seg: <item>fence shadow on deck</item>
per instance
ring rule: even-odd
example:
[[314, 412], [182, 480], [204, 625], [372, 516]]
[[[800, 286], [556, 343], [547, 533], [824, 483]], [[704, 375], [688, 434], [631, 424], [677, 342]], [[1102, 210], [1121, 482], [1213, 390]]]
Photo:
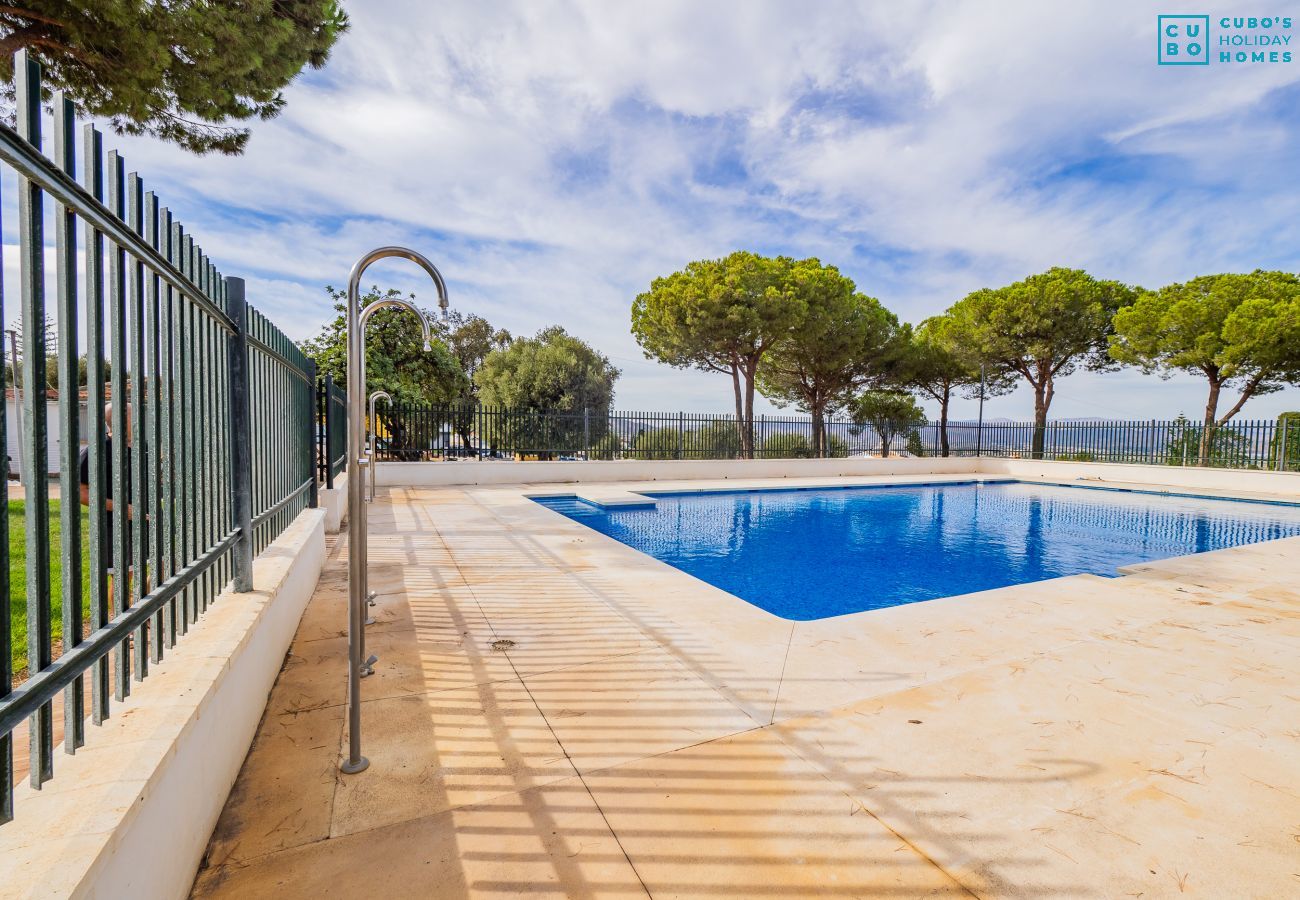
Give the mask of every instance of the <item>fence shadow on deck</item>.
[[[342, 638], [323, 623], [342, 623], [346, 586], [337, 549], [290, 656], [314, 660], [306, 674], [338, 683], [332, 695], [305, 697], [301, 677], [282, 678], [196, 884], [195, 896], [239, 896], [274, 887], [279, 896], [383, 894], [458, 897], [516, 894], [576, 897], [667, 896], [970, 896], [969, 892], [886, 824], [891, 812], [921, 802], [946, 822], [960, 822], [969, 811], [943, 806], [944, 785], [972, 776], [888, 771], [879, 752], [816, 728], [792, 734], [767, 726], [780, 667], [765, 672], [743, 664], [677, 622], [560, 572], [550, 551], [483, 511], [420, 506], [420, 491], [405, 491], [403, 508], [376, 503], [370, 555], [380, 599], [368, 641], [382, 659], [365, 686], [366, 774], [346, 778], [335, 773], [343, 735]], [[1009, 836], [973, 828], [936, 830], [924, 837], [956, 860], [1006, 843]], [[1004, 872], [1030, 873], [1046, 864], [1040, 851], [1005, 856], [998, 862]], [[1078, 759], [1016, 780], [1072, 779], [1091, 765]], [[1043, 894], [1088, 896], [1080, 885], [1059, 885]]]

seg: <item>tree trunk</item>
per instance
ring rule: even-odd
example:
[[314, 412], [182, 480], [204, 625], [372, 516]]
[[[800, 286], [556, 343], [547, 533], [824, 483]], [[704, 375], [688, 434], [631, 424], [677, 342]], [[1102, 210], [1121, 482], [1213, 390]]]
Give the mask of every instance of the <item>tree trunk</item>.
[[941, 398], [940, 415], [940, 441], [941, 457], [949, 457], [950, 451], [949, 437], [947, 428], [948, 423], [950, 396], [950, 389], [945, 389]]
[[745, 393], [744, 415], [745, 423], [743, 437], [745, 441], [746, 458], [753, 459], [755, 455], [753, 419], [753, 408], [755, 393], [755, 381], [757, 361], [747, 361], [744, 373]]
[[891, 436], [889, 432], [885, 431], [880, 431], [879, 434], [881, 441], [881, 458], [888, 458]]
[[736, 424], [740, 446], [740, 455], [743, 459], [746, 455], [746, 433], [740, 377], [739, 364], [733, 360], [731, 375], [732, 373], [736, 418]]
[[1204, 415], [1203, 426], [1200, 437], [1198, 452], [1198, 465], [1203, 467], [1208, 465], [1216, 426], [1217, 409], [1222, 385], [1218, 377], [1211, 377], [1209, 392]]
[[473, 423], [472, 418], [468, 420], [462, 419], [457, 432], [461, 439], [463, 448], [466, 452], [473, 451], [472, 439]]
[[1048, 375], [1034, 385], [1035, 396], [1034, 407], [1035, 414], [1034, 427], [1031, 450], [1032, 459], [1043, 459], [1045, 454], [1045, 436], [1048, 413], [1054, 392], [1054, 387], [1052, 377]]
[[825, 412], [825, 402], [810, 404], [812, 420], [812, 453], [815, 458], [824, 458], [828, 457], [824, 418]]

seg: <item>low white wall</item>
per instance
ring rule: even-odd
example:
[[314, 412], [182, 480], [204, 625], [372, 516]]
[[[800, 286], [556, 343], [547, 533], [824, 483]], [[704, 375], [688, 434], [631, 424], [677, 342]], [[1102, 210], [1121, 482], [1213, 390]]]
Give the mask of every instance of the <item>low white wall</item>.
[[252, 741], [270, 691], [325, 561], [324, 510], [305, 510], [254, 562], [254, 591], [245, 594], [223, 593], [191, 630], [132, 692], [101, 727], [88, 727], [88, 744], [74, 756], [56, 755], [54, 779], [35, 792], [25, 783], [16, 790], [15, 821], [0, 829], [0, 894], [5, 897], [168, 898], [187, 896], [211, 834]]
[[565, 484], [710, 479], [748, 479], [890, 475], [961, 474], [1006, 476], [1026, 480], [1134, 483], [1183, 490], [1221, 491], [1239, 494], [1300, 495], [1300, 473], [1147, 465], [1042, 461], [994, 458], [856, 458], [838, 459], [703, 460], [548, 462], [462, 461], [448, 462], [381, 462], [376, 471], [379, 486], [422, 487], [511, 484]]
[[973, 474], [979, 471], [979, 460], [971, 458], [873, 458], [853, 457], [834, 459], [701, 460], [546, 462], [520, 462], [461, 460], [450, 462], [380, 462], [377, 469], [377, 483], [382, 486], [422, 487], [427, 486], [644, 481], [699, 479], [744, 479], [790, 477], [824, 477], [890, 474]]
[[346, 521], [348, 509], [348, 475], [345, 471], [334, 478], [335, 488], [318, 488], [318, 504], [325, 512], [324, 528], [327, 533], [338, 533], [341, 529], [342, 523]]
[[1190, 490], [1222, 491], [1237, 494], [1279, 494], [1300, 497], [1300, 473], [1253, 470], [1103, 463], [1083, 463], [1035, 460], [982, 458], [980, 470], [986, 474], [1000, 474], [1027, 480], [1111, 482], [1149, 485]]

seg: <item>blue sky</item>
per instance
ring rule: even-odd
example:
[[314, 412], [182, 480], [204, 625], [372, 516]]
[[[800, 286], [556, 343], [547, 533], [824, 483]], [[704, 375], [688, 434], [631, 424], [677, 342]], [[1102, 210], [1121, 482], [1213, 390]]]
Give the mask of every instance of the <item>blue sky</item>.
[[[1056, 264], [1151, 287], [1212, 271], [1295, 268], [1300, 236], [1297, 134], [1300, 64], [1174, 68], [1155, 65], [1155, 22], [1166, 6], [1141, 2], [611, 3], [353, 2], [347, 4], [353, 23], [326, 70], [304, 76], [288, 91], [288, 110], [277, 120], [257, 125], [246, 157], [196, 160], [152, 141], [113, 139], [228, 273], [247, 276], [250, 299], [297, 339], [310, 335], [329, 314], [323, 287], [343, 283], [353, 259], [374, 245], [405, 242], [433, 257], [448, 281], [454, 306], [522, 334], [556, 322], [601, 348], [623, 369], [616, 405], [630, 409], [729, 410], [729, 379], [672, 370], [645, 360], [627, 331], [630, 300], [656, 276], [738, 248], [819, 258], [836, 265], [905, 320], [919, 321], [979, 287], [1000, 285]], [[1053, 415], [1150, 418], [1199, 413], [1205, 390], [1194, 379], [1161, 380], [1132, 373], [1074, 376], [1059, 383]], [[376, 282], [428, 294], [413, 272], [388, 264], [372, 270]], [[1296, 389], [1248, 404], [1246, 415], [1263, 417], [1300, 404]], [[991, 402], [989, 415], [1024, 419], [1032, 407], [1024, 391]], [[1214, 15], [1258, 12], [1217, 3], [1196, 9]]]

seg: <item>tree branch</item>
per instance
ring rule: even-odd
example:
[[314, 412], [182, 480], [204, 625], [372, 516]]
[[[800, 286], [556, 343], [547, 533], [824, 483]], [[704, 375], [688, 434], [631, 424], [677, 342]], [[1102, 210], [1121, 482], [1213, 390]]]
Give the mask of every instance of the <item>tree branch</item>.
[[1075, 354], [1068, 354], [1060, 360], [1058, 364], [1051, 368], [1049, 377], [1053, 377], [1060, 372], [1062, 368], [1074, 359]]
[[7, 58], [22, 49], [35, 43], [35, 39], [42, 33], [34, 27], [17, 28], [0, 39], [0, 54]]
[[67, 28], [66, 22], [44, 14], [35, 12], [29, 9], [4, 5], [0, 5], [0, 15], [8, 15], [61, 28]]
[[1216, 426], [1222, 426], [1241, 410], [1245, 404], [1259, 386], [1267, 377], [1269, 373], [1267, 370], [1261, 370], [1244, 386], [1236, 403], [1221, 417], [1215, 422]]
[[1034, 374], [1028, 365], [1018, 360], [1012, 363], [1010, 367], [1027, 380], [1032, 386], [1037, 387], [1039, 384], [1039, 380], [1035, 378]]

